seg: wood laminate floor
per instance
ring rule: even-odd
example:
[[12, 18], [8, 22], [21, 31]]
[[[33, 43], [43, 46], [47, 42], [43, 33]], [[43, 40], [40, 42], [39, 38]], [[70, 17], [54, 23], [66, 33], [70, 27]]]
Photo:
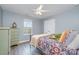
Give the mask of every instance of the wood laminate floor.
[[31, 47], [29, 43], [24, 43], [13, 47], [11, 47], [11, 50], [10, 55], [41, 55], [39, 50], [32, 46]]

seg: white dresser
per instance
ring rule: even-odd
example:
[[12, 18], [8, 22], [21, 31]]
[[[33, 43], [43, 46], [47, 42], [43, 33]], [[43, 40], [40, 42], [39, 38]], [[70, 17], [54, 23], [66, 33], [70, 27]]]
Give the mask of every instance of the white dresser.
[[19, 40], [19, 32], [17, 28], [11, 28], [11, 46], [16, 45], [18, 44]]
[[10, 28], [8, 27], [0, 27], [0, 55], [8, 55], [10, 52], [10, 38], [11, 40], [10, 36], [11, 38], [10, 33], [11, 35]]

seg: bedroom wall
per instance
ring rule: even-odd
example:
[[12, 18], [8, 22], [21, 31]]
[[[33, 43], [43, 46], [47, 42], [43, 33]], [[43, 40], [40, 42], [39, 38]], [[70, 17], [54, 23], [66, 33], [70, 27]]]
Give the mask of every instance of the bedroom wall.
[[33, 34], [42, 34], [44, 31], [44, 25], [43, 20], [32, 20], [33, 24], [32, 22], [33, 26], [33, 31], [32, 29]]
[[[20, 31], [20, 38], [18, 39], [22, 40], [29, 39], [29, 36], [28, 35], [24, 36], [23, 33], [24, 21], [24, 19], [30, 20], [29, 19], [25, 17], [11, 12], [4, 10], [3, 11], [3, 26], [7, 26], [11, 27], [11, 24], [15, 21], [17, 24], [18, 28]], [[42, 21], [38, 20], [32, 20], [33, 26], [32, 24], [33, 28], [32, 27], [33, 31], [32, 29], [33, 34], [41, 34], [43, 32], [43, 28], [42, 25], [43, 27]]]
[[60, 33], [64, 31], [66, 29], [72, 29], [79, 30], [79, 6], [77, 6], [73, 8], [72, 9], [61, 14], [53, 18], [56, 19], [56, 31], [55, 29], [56, 33]]
[[0, 6], [0, 26], [2, 26], [2, 8]]

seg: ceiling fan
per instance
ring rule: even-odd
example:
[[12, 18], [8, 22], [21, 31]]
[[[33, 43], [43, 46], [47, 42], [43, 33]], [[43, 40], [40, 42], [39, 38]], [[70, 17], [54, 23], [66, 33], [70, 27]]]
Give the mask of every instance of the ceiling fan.
[[43, 5], [40, 5], [38, 8], [34, 9], [33, 10], [36, 15], [42, 15], [44, 11], [45, 12], [48, 12], [48, 10], [43, 10]]

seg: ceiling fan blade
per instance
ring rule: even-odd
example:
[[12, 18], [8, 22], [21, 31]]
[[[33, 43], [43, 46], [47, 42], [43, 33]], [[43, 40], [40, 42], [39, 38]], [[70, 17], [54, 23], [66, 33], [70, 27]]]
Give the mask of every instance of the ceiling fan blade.
[[40, 12], [35, 12], [36, 15], [42, 15], [42, 13]]
[[40, 13], [39, 11], [39, 15], [42, 15], [41, 11]]
[[47, 10], [40, 10], [40, 12], [50, 12]]
[[43, 5], [40, 5], [37, 9], [37, 10], [41, 10], [43, 7]]

